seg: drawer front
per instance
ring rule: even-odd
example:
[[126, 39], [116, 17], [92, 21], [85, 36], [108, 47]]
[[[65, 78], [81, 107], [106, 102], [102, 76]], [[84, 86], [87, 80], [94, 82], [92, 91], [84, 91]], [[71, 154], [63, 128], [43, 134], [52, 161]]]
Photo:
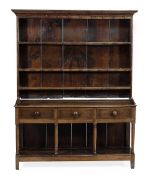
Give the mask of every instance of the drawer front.
[[28, 119], [38, 119], [49, 118], [53, 119], [54, 117], [54, 110], [49, 108], [23, 108], [19, 109], [19, 118]]
[[109, 108], [97, 109], [97, 119], [131, 119], [132, 117], [136, 117], [134, 116], [135, 114], [135, 109], [131, 107], [126, 107], [124, 108]]
[[66, 120], [82, 120], [93, 119], [95, 115], [95, 111], [94, 109], [84, 108], [71, 108], [73, 109], [69, 108], [70, 109], [66, 108], [60, 108], [62, 109], [58, 109], [58, 121], [59, 119]]

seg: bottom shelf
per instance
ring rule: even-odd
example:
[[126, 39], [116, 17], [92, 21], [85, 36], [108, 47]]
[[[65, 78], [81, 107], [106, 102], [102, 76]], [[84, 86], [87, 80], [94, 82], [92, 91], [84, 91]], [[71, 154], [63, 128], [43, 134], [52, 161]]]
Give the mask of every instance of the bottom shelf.
[[[76, 148], [72, 149], [73, 148], [69, 149], [60, 149], [58, 150], [58, 154], [54, 156], [64, 155], [63, 156], [73, 155], [73, 156], [77, 155], [75, 156], [92, 155], [100, 155], [111, 154], [109, 155], [114, 154], [131, 154], [131, 148], [101, 148], [97, 149], [97, 153], [95, 154], [93, 154], [93, 152], [92, 148], [86, 148], [88, 149], [82, 148]], [[38, 150], [30, 149], [24, 150], [24, 149], [20, 151], [20, 155], [27, 155], [34, 156], [32, 155], [36, 156], [39, 155], [37, 156], [44, 155], [51, 156], [55, 154], [54, 149], [42, 149]]]
[[54, 155], [54, 149], [37, 149], [39, 150], [31, 149], [23, 149], [19, 151], [19, 155], [25, 155], [32, 156], [30, 155], [34, 156], [38, 155], [42, 156], [43, 155], [48, 155], [46, 156], [50, 155], [48, 156]]
[[[16, 161], [17, 163], [21, 162], [38, 161], [134, 161], [134, 159], [135, 155], [131, 153], [125, 153], [121, 154], [97, 154], [79, 155], [16, 155]], [[15, 166], [17, 166], [16, 168], [18, 169], [18, 165]], [[132, 168], [134, 168], [133, 166]]]
[[127, 148], [129, 147], [125, 148], [127, 147], [123, 148], [115, 148], [111, 147], [113, 148], [109, 147], [111, 148], [101, 148], [97, 149], [97, 154], [131, 154], [131, 148]]

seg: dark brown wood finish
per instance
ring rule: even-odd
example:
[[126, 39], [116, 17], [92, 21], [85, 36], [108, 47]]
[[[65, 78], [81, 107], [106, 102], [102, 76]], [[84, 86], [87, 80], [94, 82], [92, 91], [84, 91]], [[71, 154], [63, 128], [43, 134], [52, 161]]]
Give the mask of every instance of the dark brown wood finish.
[[[134, 168], [135, 157], [134, 148], [135, 122], [135, 111], [136, 105], [132, 98], [132, 20], [133, 14], [138, 11], [100, 11], [32, 10], [11, 10], [17, 15], [17, 87], [17, 100], [15, 105], [16, 115], [16, 169], [19, 169], [19, 162], [24, 161], [36, 161], [91, 160], [131, 160], [131, 168]], [[71, 97], [75, 99], [69, 100], [63, 99]], [[84, 98], [80, 101], [75, 97]], [[116, 99], [107, 99], [112, 97]], [[100, 98], [95, 100], [92, 98]]]
[[[62, 68], [62, 48], [61, 46], [51, 45], [43, 45], [42, 48], [42, 69], [51, 69]], [[54, 61], [51, 61], [52, 60]]]

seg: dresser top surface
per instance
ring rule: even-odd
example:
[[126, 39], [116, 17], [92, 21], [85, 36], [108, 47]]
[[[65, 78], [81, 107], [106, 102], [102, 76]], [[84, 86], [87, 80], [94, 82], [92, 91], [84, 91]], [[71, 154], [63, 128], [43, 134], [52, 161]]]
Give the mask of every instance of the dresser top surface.
[[136, 105], [133, 99], [127, 99], [125, 100], [17, 100], [15, 106], [16, 107], [116, 107], [114, 106], [118, 107], [131, 106], [136, 106]]

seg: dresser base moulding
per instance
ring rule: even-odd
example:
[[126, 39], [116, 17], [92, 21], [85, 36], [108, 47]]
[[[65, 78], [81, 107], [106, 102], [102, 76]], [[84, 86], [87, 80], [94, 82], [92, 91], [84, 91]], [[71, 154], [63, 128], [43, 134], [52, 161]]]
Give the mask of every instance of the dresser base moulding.
[[30, 162], [47, 161], [130, 161], [131, 167], [131, 169], [134, 169], [134, 160], [135, 154], [103, 154], [105, 155], [97, 154], [93, 154], [91, 155], [47, 155], [43, 156], [37, 155], [33, 156], [16, 155], [16, 168], [18, 171], [19, 167], [19, 162]]

